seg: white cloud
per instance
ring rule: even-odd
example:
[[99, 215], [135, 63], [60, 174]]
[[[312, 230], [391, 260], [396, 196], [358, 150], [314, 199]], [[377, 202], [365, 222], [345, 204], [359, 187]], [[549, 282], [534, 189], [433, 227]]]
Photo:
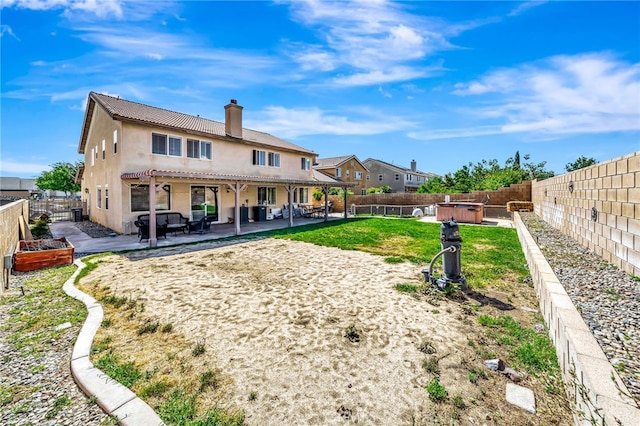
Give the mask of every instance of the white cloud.
[[20, 40], [14, 33], [11, 27], [7, 25], [0, 25], [0, 37], [4, 37], [5, 33], [6, 34], [13, 37], [14, 38], [19, 41]]
[[112, 15], [118, 17], [123, 17], [122, 0], [2, 0], [2, 7], [14, 7], [35, 10], [40, 10], [63, 9], [66, 15], [75, 11], [87, 12], [102, 18]]
[[278, 106], [271, 106], [266, 108], [252, 120], [244, 119], [248, 127], [258, 128], [262, 131], [272, 133], [285, 138], [293, 138], [305, 135], [374, 135], [403, 130], [414, 124], [402, 117], [390, 116], [382, 117], [367, 108], [361, 108], [360, 118], [354, 118], [354, 114], [338, 114], [322, 110], [316, 107], [290, 109]]
[[31, 163], [17, 162], [11, 159], [0, 159], [0, 169], [5, 177], [11, 175], [9, 174], [14, 174], [22, 176], [29, 175], [39, 175], [44, 171], [52, 169], [48, 164]]
[[535, 0], [531, 1], [526, 1], [519, 4], [509, 13], [509, 16], [517, 16], [527, 11], [532, 8], [543, 5], [548, 2], [546, 1], [542, 1]]
[[[336, 72], [330, 80], [341, 85], [375, 85], [391, 81], [404, 81], [425, 76], [424, 71], [425, 64], [413, 65], [413, 63], [427, 59], [436, 51], [453, 48], [443, 34], [447, 27], [433, 19], [415, 16], [403, 10], [399, 4], [382, 0], [376, 1], [326, 2], [308, 0], [289, 2], [293, 18], [316, 32], [322, 42], [322, 46], [291, 43], [290, 47], [292, 60], [297, 61], [303, 71]], [[404, 71], [388, 73], [389, 69]], [[422, 68], [411, 70], [415, 66]]]
[[[542, 61], [513, 68], [493, 71], [472, 82], [457, 84], [452, 93], [467, 97], [467, 107], [462, 111], [468, 120], [478, 121], [491, 120], [491, 125], [454, 129], [443, 129], [421, 133], [413, 133], [413, 137], [425, 140], [493, 134], [526, 133], [535, 138], [551, 138], [563, 135], [613, 132], [640, 131], [640, 63], [631, 64], [617, 59], [606, 53], [593, 53], [572, 56], [564, 55], [552, 57]], [[479, 101], [477, 108], [469, 105], [475, 98]]]

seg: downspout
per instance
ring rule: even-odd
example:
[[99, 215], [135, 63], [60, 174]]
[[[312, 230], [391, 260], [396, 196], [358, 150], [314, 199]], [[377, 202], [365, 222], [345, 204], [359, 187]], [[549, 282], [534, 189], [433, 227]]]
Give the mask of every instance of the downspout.
[[347, 187], [343, 187], [344, 197], [344, 218], [346, 219], [348, 218], [347, 201]]

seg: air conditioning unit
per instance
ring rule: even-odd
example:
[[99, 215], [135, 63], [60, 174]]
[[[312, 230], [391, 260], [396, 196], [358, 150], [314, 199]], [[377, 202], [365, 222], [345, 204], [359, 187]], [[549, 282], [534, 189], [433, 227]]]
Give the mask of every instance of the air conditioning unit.
[[122, 230], [123, 235], [129, 235], [133, 233], [134, 233], [132, 221], [124, 221], [122, 225]]

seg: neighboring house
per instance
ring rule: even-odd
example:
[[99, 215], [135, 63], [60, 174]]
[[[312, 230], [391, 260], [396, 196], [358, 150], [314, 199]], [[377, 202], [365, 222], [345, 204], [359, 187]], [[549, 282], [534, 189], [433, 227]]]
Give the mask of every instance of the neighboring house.
[[370, 187], [379, 187], [383, 185], [389, 186], [393, 192], [416, 192], [419, 187], [428, 179], [438, 175], [417, 170], [417, 164], [415, 160], [411, 160], [411, 168], [407, 168], [399, 166], [379, 160], [368, 158], [362, 163], [369, 169], [371, 176]]
[[[233, 99], [225, 108], [225, 123], [141, 104], [102, 94], [90, 92], [88, 100], [78, 150], [84, 157], [84, 165], [78, 176], [90, 219], [106, 226], [119, 233], [134, 233], [137, 229], [133, 224], [139, 214], [149, 213], [151, 223], [155, 223], [155, 212], [168, 211], [179, 212], [190, 219], [197, 220], [207, 214], [216, 216], [216, 223], [234, 221], [238, 234], [241, 224], [251, 220], [265, 220], [264, 211], [273, 208], [281, 208], [286, 202], [310, 203], [311, 189], [319, 185], [314, 178], [312, 167], [317, 153], [271, 135], [242, 127], [242, 107]], [[155, 230], [152, 226], [150, 244], [154, 245]]]
[[312, 168], [338, 180], [345, 182], [350, 182], [355, 184], [352, 190], [357, 195], [365, 195], [367, 189], [370, 185], [370, 176], [369, 171], [365, 165], [354, 155], [335, 157], [325, 158], [318, 158]]

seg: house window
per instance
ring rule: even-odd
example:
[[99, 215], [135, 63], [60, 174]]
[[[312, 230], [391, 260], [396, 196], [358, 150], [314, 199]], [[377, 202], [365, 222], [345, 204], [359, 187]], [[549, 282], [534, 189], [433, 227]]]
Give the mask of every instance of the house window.
[[117, 130], [114, 130], [113, 135], [113, 153], [116, 154], [117, 154], [117, 149], [118, 137]]
[[258, 204], [263, 205], [276, 205], [276, 187], [257, 187], [257, 196]]
[[253, 163], [251, 164], [255, 165], [264, 166], [266, 163], [266, 152], [261, 150], [253, 150]]
[[310, 170], [310, 159], [308, 158], [302, 157], [301, 160], [301, 170]]
[[366, 180], [369, 181], [370, 181], [370, 174], [367, 174], [366, 176]]
[[109, 208], [109, 194], [108, 185], [105, 185], [105, 210], [108, 210]]
[[383, 176], [384, 175], [380, 174], [378, 176], [378, 181], [382, 182], [383, 180]]
[[362, 172], [358, 171], [355, 171], [354, 174], [354, 179], [358, 180], [362, 180], [362, 174], [363, 176]]
[[365, 189], [361, 189], [361, 195], [365, 195], [367, 194], [367, 190]]
[[336, 168], [335, 172], [336, 177], [340, 177], [342, 176], [342, 172], [341, 168]]
[[409, 182], [413, 181], [413, 175], [409, 174], [407, 175], [405, 175], [405, 181]]
[[212, 144], [209, 142], [192, 139], [187, 139], [187, 157], [192, 158], [202, 158], [212, 160]]
[[91, 151], [91, 166], [94, 166], [95, 162], [94, 152], [94, 148], [92, 148]]
[[272, 167], [280, 167], [280, 154], [271, 152], [268, 155], [268, 165]]
[[296, 188], [294, 191], [293, 198], [293, 202], [296, 203], [301, 203], [305, 204], [309, 202], [309, 189], [307, 188]]
[[155, 134], [155, 132], [152, 136], [152, 153], [156, 154], [167, 155], [167, 135]]
[[350, 175], [350, 170], [347, 169], [346, 172], [346, 177], [349, 177]]
[[102, 190], [100, 186], [98, 186], [96, 192], [96, 207], [98, 208], [102, 208]]
[[399, 174], [395, 174], [395, 179], [396, 181], [400, 180], [400, 176]]
[[169, 140], [168, 153], [171, 156], [176, 156], [180, 157], [182, 155], [181, 152], [181, 139], [182, 138], [178, 137], [169, 136]]
[[104, 138], [102, 141], [102, 159], [105, 160], [106, 158], [106, 142]]
[[[149, 185], [140, 185], [136, 186], [131, 186], [130, 197], [131, 212], [144, 212], [149, 211]], [[155, 210], [170, 210], [170, 203], [171, 187], [168, 185], [164, 185], [156, 191], [156, 203]]]

